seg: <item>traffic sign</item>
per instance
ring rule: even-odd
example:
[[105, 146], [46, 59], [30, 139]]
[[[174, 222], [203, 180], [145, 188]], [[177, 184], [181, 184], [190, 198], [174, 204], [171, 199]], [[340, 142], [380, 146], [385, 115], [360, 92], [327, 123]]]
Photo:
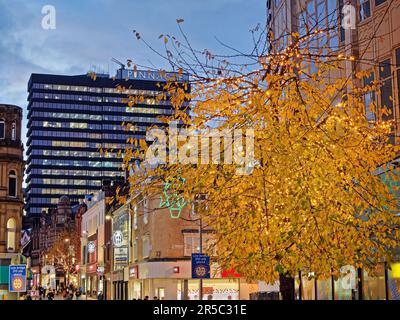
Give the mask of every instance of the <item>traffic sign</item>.
[[208, 255], [199, 253], [193, 253], [192, 256], [192, 278], [199, 279], [210, 278], [210, 258]]
[[26, 292], [26, 278], [27, 272], [26, 265], [10, 265], [9, 268], [9, 292]]

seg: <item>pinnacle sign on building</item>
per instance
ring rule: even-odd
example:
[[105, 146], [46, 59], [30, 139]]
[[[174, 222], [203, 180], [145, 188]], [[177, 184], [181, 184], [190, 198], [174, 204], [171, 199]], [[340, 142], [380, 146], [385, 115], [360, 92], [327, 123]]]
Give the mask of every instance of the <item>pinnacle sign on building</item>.
[[120, 69], [117, 73], [117, 78], [124, 79], [136, 80], [159, 81], [167, 81], [173, 79], [180, 81], [188, 81], [189, 79], [188, 75], [170, 72], [152, 71], [140, 70], [124, 69]]

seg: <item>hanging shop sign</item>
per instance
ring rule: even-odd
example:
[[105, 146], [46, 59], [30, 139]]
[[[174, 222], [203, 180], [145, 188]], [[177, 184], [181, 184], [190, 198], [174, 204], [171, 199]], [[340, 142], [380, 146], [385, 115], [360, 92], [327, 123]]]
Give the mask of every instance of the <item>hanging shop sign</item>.
[[210, 278], [210, 258], [208, 255], [199, 253], [193, 253], [192, 256], [192, 278], [197, 279], [201, 279]]
[[90, 243], [89, 241], [87, 247], [88, 249], [88, 253], [94, 253], [96, 249], [96, 246], [94, 241], [90, 241]]
[[118, 230], [114, 232], [113, 237], [113, 243], [115, 247], [121, 247], [124, 243], [124, 237], [122, 231]]
[[9, 268], [9, 292], [26, 292], [26, 280], [27, 272], [26, 265], [10, 265]]
[[[181, 213], [183, 209], [188, 203], [184, 198], [184, 197], [176, 193], [172, 193], [168, 190], [172, 187], [172, 183], [168, 181], [164, 183], [164, 188], [162, 193], [160, 196], [160, 203], [159, 207], [162, 208], [164, 207], [168, 209], [170, 213], [170, 217], [174, 219], [179, 219], [181, 215]], [[183, 178], [179, 178], [177, 183], [185, 183], [185, 179]]]

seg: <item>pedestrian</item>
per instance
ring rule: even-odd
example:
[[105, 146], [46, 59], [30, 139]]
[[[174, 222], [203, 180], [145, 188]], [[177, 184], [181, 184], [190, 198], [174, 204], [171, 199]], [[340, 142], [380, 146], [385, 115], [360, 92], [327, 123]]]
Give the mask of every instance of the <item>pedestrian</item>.
[[25, 298], [25, 300], [32, 300], [32, 298], [30, 294], [28, 293]]
[[145, 296], [144, 299], [145, 300], [149, 300], [149, 296]]
[[47, 299], [50, 300], [54, 300], [54, 294], [52, 290], [53, 289], [49, 289], [49, 292], [47, 294]]
[[153, 300], [159, 300], [157, 296], [155, 296], [154, 295]]

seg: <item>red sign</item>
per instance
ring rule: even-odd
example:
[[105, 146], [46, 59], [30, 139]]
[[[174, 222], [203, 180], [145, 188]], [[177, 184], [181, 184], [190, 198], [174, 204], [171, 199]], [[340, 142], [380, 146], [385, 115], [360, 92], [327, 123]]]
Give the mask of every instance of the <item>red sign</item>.
[[87, 265], [86, 269], [86, 273], [97, 273], [97, 263], [93, 263], [95, 264], [91, 264]]
[[239, 278], [241, 277], [240, 274], [236, 273], [237, 272], [233, 269], [229, 270], [226, 270], [222, 271], [222, 275], [221, 273], [222, 278]]

